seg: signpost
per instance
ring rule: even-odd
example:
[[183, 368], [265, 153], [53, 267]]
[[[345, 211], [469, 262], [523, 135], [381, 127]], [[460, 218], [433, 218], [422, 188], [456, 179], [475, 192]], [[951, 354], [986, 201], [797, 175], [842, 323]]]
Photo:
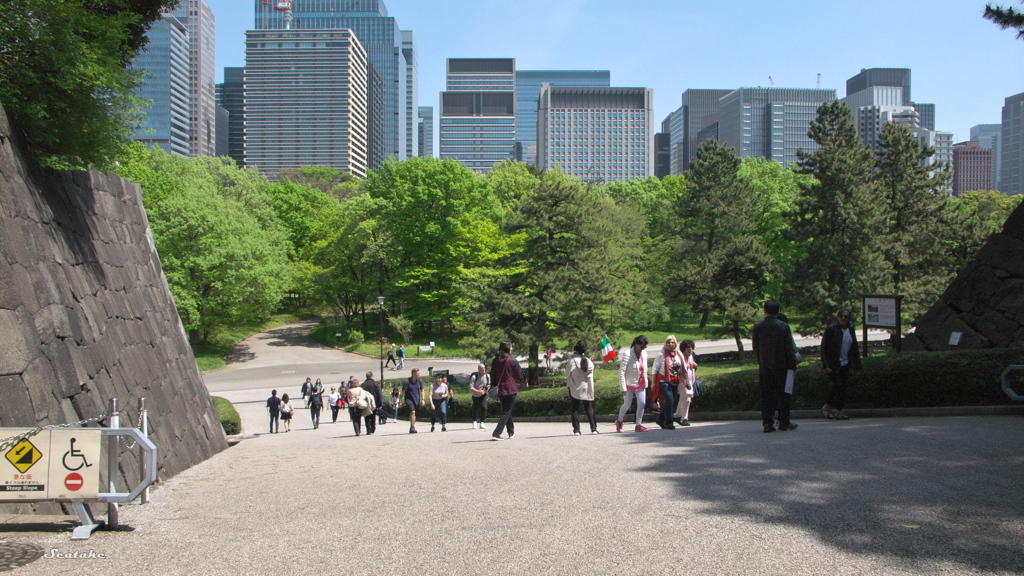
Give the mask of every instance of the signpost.
[[901, 302], [904, 296], [900, 295], [861, 294], [863, 302], [863, 320], [862, 324], [863, 332], [863, 356], [868, 357], [868, 339], [867, 335], [869, 327], [890, 329], [896, 353], [901, 351], [901, 337], [902, 333], [901, 314]]

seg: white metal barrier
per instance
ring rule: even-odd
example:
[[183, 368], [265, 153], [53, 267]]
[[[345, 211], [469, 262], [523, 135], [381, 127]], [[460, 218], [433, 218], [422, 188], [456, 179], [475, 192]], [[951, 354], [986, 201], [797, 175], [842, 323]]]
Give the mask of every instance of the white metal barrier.
[[[0, 462], [0, 502], [16, 503], [55, 502], [72, 503], [82, 524], [73, 530], [72, 540], [87, 539], [101, 524], [95, 520], [87, 503], [104, 503], [108, 505], [106, 527], [115, 529], [118, 524], [118, 503], [130, 502], [142, 496], [142, 503], [148, 502], [148, 487], [157, 480], [157, 447], [147, 438], [148, 420], [144, 398], [139, 401], [139, 428], [121, 428], [117, 398], [110, 401], [109, 428], [83, 427], [88, 423], [103, 420], [104, 415], [74, 423], [26, 429], [0, 428], [0, 451], [7, 463]], [[118, 492], [117, 485], [122, 437], [127, 437], [126, 449], [139, 446], [141, 479], [129, 492]], [[107, 491], [101, 491], [101, 457], [105, 447], [107, 456]]]

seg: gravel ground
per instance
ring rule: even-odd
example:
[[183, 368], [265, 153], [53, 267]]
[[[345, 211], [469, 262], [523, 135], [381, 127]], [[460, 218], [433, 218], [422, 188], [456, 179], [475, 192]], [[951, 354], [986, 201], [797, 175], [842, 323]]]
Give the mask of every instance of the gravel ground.
[[[453, 423], [447, 432], [429, 433], [429, 423], [419, 423], [420, 434], [409, 435], [406, 421], [379, 426], [377, 435], [355, 437], [349, 419], [331, 425], [329, 413], [318, 431], [302, 423], [293, 432], [255, 436], [158, 486], [149, 504], [122, 506], [120, 532], [98, 531], [89, 541], [69, 541], [68, 524], [46, 526], [37, 518], [6, 519], [4, 541], [29, 543], [64, 554], [104, 554], [104, 559], [42, 558], [13, 572], [26, 575], [85, 574], [363, 574], [711, 574], [1024, 574], [1024, 502], [1021, 498], [1024, 458], [1019, 447], [1024, 419], [1017, 417], [882, 418], [846, 421], [807, 420], [794, 432], [763, 434], [757, 421], [700, 423], [681, 430], [615, 434], [610, 424], [601, 424], [602, 435], [573, 437], [568, 423], [520, 423], [515, 439], [489, 442], [490, 431], [473, 430], [468, 423]], [[248, 403], [240, 407], [248, 429], [263, 419], [263, 406]]]

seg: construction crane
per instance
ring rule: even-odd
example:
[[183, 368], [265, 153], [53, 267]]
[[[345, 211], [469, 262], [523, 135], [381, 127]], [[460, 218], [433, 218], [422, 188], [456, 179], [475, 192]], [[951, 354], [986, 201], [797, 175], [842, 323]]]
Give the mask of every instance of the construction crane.
[[[273, 8], [276, 11], [280, 11], [284, 13], [285, 29], [287, 30], [291, 28], [292, 16], [292, 0], [275, 0]], [[270, 0], [261, 0], [264, 7], [265, 19], [266, 17], [266, 9], [270, 4]]]

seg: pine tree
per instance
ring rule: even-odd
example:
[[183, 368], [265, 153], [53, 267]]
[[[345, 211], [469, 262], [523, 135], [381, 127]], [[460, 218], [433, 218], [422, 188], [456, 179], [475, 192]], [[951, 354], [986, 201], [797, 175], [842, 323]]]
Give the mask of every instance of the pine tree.
[[880, 249], [881, 240], [886, 231], [883, 204], [870, 175], [875, 163], [873, 152], [861, 143], [851, 118], [851, 111], [843, 102], [829, 102], [819, 108], [808, 134], [820, 147], [812, 154], [799, 151], [799, 171], [815, 178], [810, 184], [803, 184], [791, 232], [802, 249], [789, 282], [791, 297], [810, 316], [802, 321], [804, 332], [821, 332], [841, 307], [856, 308], [861, 293], [874, 293], [887, 278], [887, 265]]
[[991, 4], [987, 4], [983, 17], [992, 21], [1003, 29], [1013, 28], [1018, 30], [1017, 39], [1024, 39], [1024, 10], [1018, 10], [1011, 7], [1002, 7]]

